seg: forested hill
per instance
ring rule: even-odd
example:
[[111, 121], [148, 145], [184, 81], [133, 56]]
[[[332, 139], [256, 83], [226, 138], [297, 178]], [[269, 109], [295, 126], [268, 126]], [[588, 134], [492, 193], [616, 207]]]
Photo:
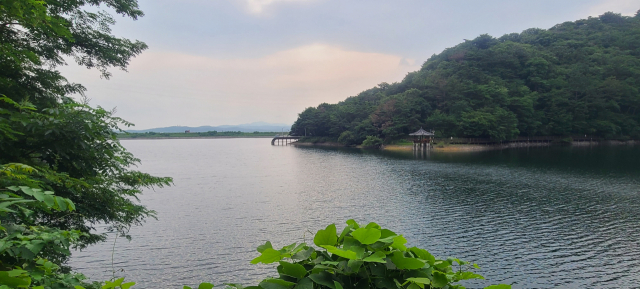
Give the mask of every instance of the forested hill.
[[342, 135], [341, 141], [345, 143], [360, 143], [368, 136], [377, 136], [387, 141], [403, 137], [421, 127], [435, 129], [437, 136], [480, 137], [502, 140], [523, 136], [560, 136], [583, 135], [606, 138], [640, 138], [640, 10], [634, 18], [608, 12], [598, 17], [559, 24], [547, 30], [534, 28], [496, 38], [484, 34], [473, 40], [468, 40], [429, 58], [419, 71], [411, 72], [399, 83], [383, 83], [337, 104], [322, 103], [316, 108], [308, 108], [301, 113], [292, 128], [292, 134], [322, 136], [338, 139]]

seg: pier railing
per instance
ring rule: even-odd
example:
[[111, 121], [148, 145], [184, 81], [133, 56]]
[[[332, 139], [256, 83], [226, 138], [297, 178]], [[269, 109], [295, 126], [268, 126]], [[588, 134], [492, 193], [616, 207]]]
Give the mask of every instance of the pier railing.
[[289, 145], [293, 143], [298, 141], [301, 137], [299, 136], [281, 135], [277, 135], [272, 139], [271, 144], [274, 145]]

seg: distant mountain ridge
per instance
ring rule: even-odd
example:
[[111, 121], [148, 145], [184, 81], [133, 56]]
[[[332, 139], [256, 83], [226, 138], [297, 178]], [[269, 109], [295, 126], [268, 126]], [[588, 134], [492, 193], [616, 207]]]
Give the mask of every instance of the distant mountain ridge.
[[134, 133], [156, 132], [159, 133], [170, 133], [185, 132], [187, 129], [191, 132], [226, 131], [257, 132], [282, 132], [280, 131], [288, 132], [292, 126], [288, 124], [283, 124], [260, 122], [255, 122], [251, 123], [234, 125], [206, 126], [193, 127], [185, 126], [177, 126], [154, 128], [142, 130], [126, 130], [127, 132]]

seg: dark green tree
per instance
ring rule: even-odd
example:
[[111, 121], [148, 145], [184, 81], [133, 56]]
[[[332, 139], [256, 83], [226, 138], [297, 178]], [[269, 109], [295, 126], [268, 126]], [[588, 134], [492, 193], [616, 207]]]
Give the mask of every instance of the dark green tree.
[[[122, 147], [116, 138], [116, 133], [121, 127], [131, 125], [101, 108], [92, 108], [69, 97], [73, 94], [83, 95], [85, 88], [78, 84], [68, 82], [56, 69], [70, 59], [85, 67], [98, 69], [104, 78], [109, 78], [111, 68], [125, 69], [131, 59], [148, 47], [142, 42], [119, 38], [111, 34], [110, 26], [116, 23], [112, 15], [104, 11], [95, 12], [106, 6], [124, 17], [135, 19], [143, 15], [136, 0], [74, 0], [70, 1], [2, 0], [0, 4], [0, 139], [0, 164], [21, 163], [36, 168], [39, 174], [32, 177], [37, 181], [33, 185], [42, 189], [55, 191], [57, 195], [70, 199], [77, 207], [75, 214], [63, 215], [59, 212], [36, 211], [38, 224], [66, 230], [78, 230], [83, 233], [79, 246], [84, 246], [103, 240], [106, 236], [90, 232], [96, 223], [108, 224], [113, 229], [125, 233], [130, 226], [142, 223], [146, 217], [153, 216], [153, 212], [135, 201], [144, 188], [168, 185], [171, 179], [154, 177], [132, 169], [139, 161]], [[20, 180], [5, 180], [0, 186], [4, 187], [19, 184]]]

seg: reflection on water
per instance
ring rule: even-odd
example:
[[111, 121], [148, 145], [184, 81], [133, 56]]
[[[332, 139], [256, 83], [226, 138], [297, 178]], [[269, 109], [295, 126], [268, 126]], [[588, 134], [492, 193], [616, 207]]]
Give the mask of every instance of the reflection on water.
[[[333, 221], [340, 227], [350, 218], [363, 222], [374, 221], [406, 236], [410, 244], [422, 247], [441, 257], [453, 256], [480, 264], [487, 282], [467, 283], [472, 288], [491, 283], [514, 283], [514, 288], [628, 288], [640, 285], [640, 213], [640, 147], [563, 147], [520, 149], [472, 153], [415, 155], [411, 153], [270, 146], [268, 139], [208, 139], [204, 140], [141, 140], [123, 141], [124, 146], [144, 161], [140, 169], [157, 175], [175, 177], [175, 186], [145, 193], [141, 201], [158, 212], [158, 218], [132, 230], [133, 242], [118, 241], [115, 253], [115, 270], [122, 269], [128, 280], [137, 281], [140, 288], [171, 287], [194, 284], [200, 281], [252, 283], [276, 271], [269, 265], [252, 265], [248, 262], [258, 255], [254, 248], [268, 239], [276, 246], [312, 240], [310, 233]], [[71, 265], [95, 280], [111, 277], [111, 244], [103, 244], [75, 253]]]

